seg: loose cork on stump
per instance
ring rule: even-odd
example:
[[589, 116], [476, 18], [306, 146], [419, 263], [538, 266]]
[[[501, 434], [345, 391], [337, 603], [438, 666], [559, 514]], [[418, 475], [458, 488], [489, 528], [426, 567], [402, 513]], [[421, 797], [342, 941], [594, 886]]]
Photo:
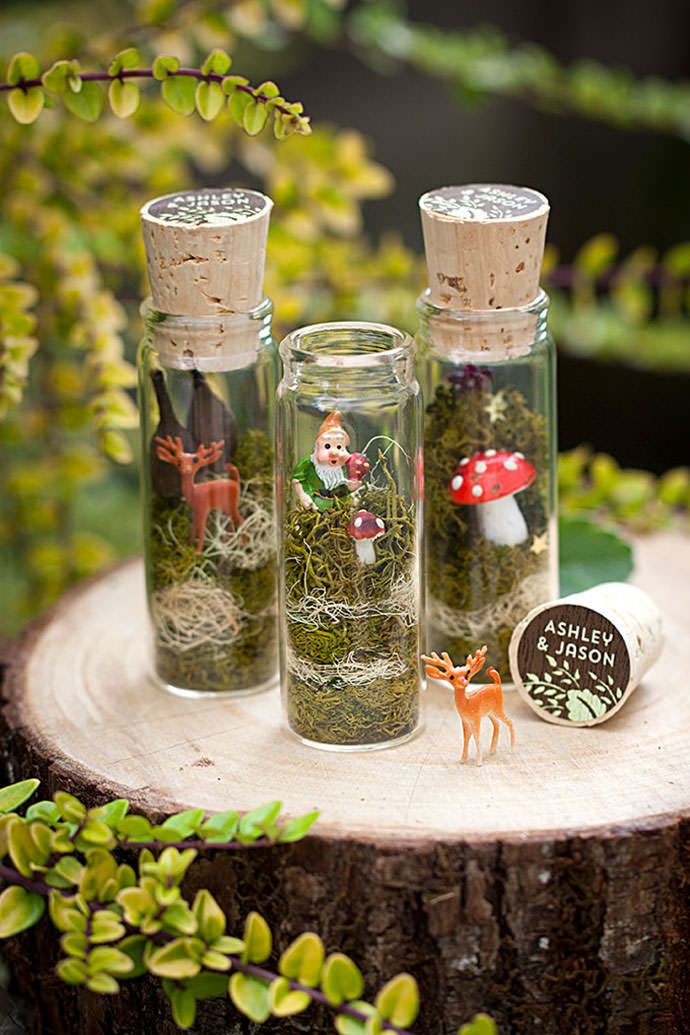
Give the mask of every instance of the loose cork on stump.
[[[668, 531], [637, 541], [635, 582], [659, 604], [667, 630], [663, 653], [623, 709], [606, 723], [585, 731], [542, 722], [515, 693], [506, 704], [518, 732], [514, 755], [503, 749], [480, 769], [459, 763], [461, 734], [448, 687], [430, 687], [425, 696], [425, 732], [399, 748], [367, 755], [312, 751], [284, 733], [278, 691], [236, 701], [180, 699], [156, 690], [148, 681], [142, 568], [134, 561], [78, 589], [30, 629], [15, 654], [5, 691], [1, 748], [5, 782], [35, 775], [42, 779], [41, 797], [63, 788], [94, 804], [120, 795], [151, 816], [189, 806], [244, 810], [280, 796], [289, 815], [320, 807], [322, 816], [306, 841], [272, 850], [202, 855], [193, 867], [187, 892], [208, 885], [230, 916], [229, 933], [240, 929], [245, 913], [255, 907], [267, 917], [275, 933], [276, 955], [302, 930], [318, 930], [330, 952], [340, 948], [354, 956], [366, 976], [367, 996], [400, 969], [412, 971], [420, 983], [422, 1010], [413, 1030], [420, 1035], [453, 1033], [479, 1009], [494, 1015], [501, 1035], [627, 1035], [690, 1032], [690, 904], [687, 893], [690, 820], [690, 539]], [[58, 955], [58, 936], [44, 925], [2, 945], [18, 985], [36, 1007], [36, 1035], [175, 1034], [168, 1004], [153, 978], [126, 984], [120, 996], [100, 996], [62, 985], [52, 971]], [[224, 1001], [200, 1004], [196, 1035], [247, 1035], [256, 1028]], [[333, 1016], [311, 1008], [304, 1015], [273, 1021], [265, 1030], [286, 1035], [332, 1033]]]

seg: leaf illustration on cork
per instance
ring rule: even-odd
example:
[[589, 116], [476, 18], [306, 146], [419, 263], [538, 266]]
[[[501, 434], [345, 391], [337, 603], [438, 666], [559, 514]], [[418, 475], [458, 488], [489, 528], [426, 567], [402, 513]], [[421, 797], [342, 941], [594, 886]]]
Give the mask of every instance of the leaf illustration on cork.
[[569, 720], [575, 722], [589, 721], [593, 718], [598, 718], [607, 711], [607, 706], [600, 698], [589, 690], [583, 689], [578, 691], [572, 690], [567, 693], [566, 703]]

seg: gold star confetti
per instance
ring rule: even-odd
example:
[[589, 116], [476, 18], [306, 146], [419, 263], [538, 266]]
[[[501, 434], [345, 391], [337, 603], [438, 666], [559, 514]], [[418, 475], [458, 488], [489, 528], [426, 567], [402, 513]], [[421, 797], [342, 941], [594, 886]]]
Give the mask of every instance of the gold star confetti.
[[492, 395], [484, 410], [489, 416], [491, 423], [495, 423], [499, 420], [504, 419], [506, 409], [508, 405], [504, 395], [503, 389], [497, 393]]
[[531, 552], [536, 555], [540, 555], [548, 549], [548, 534], [546, 532], [538, 536], [537, 535], [533, 536], [532, 543], [530, 547]]

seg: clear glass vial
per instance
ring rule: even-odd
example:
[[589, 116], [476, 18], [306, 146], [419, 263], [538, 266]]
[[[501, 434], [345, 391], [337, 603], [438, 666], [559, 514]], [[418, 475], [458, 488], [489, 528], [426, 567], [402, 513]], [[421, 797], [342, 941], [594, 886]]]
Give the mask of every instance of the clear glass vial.
[[[274, 510], [273, 405], [277, 376], [277, 349], [271, 334], [271, 303], [266, 299], [250, 304], [261, 289], [260, 276], [249, 292], [227, 270], [215, 285], [211, 278], [237, 258], [244, 242], [236, 233], [256, 222], [267, 217], [271, 202], [255, 192], [217, 191], [172, 196], [176, 204], [153, 209], [155, 237], [146, 239], [153, 296], [142, 307], [145, 329], [138, 356], [145, 561], [155, 678], [168, 689], [184, 695], [247, 694], [274, 685], [277, 676], [276, 553]], [[170, 231], [187, 232], [188, 240], [175, 238], [169, 251]], [[251, 240], [249, 255], [256, 255], [256, 240]], [[183, 312], [169, 313], [174, 303]], [[263, 270], [262, 252], [256, 260]]]
[[424, 389], [426, 650], [448, 651], [458, 665], [470, 653], [486, 643], [490, 662], [505, 676], [508, 670], [508, 646], [514, 627], [533, 606], [557, 595], [556, 434], [555, 348], [547, 327], [548, 297], [537, 287], [548, 205], [542, 195], [522, 188], [474, 185], [432, 192], [421, 199], [431, 285], [418, 300], [420, 377]]
[[362, 323], [335, 323], [309, 326], [287, 336], [279, 347], [285, 371], [277, 395], [279, 585], [281, 625], [281, 675], [284, 709], [289, 729], [304, 742], [315, 747], [345, 750], [383, 748], [410, 738], [419, 727], [420, 664], [421, 396], [414, 372], [412, 339], [390, 326]]

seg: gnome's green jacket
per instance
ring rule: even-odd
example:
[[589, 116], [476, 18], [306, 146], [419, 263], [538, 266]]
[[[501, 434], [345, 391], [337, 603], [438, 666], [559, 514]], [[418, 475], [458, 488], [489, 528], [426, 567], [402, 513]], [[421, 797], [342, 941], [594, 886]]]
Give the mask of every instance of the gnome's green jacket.
[[327, 510], [333, 506], [334, 498], [344, 496], [348, 494], [347, 486], [343, 483], [332, 490], [326, 488], [317, 473], [311, 457], [304, 457], [295, 466], [292, 476], [293, 481], [299, 481], [304, 490], [311, 498], [319, 511]]

